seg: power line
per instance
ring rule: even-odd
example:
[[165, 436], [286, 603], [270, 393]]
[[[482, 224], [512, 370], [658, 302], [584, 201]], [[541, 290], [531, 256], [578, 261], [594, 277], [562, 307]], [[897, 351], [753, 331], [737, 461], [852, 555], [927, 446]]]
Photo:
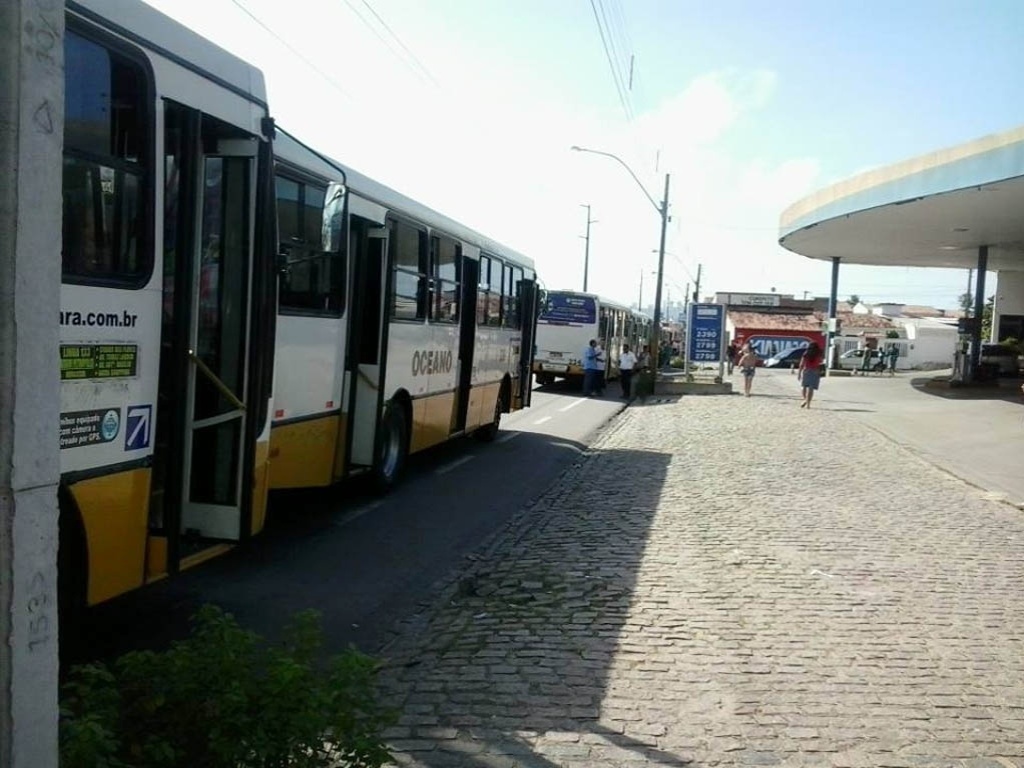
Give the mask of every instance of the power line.
[[620, 102], [625, 114], [627, 121], [632, 121], [633, 118], [627, 95], [620, 80], [620, 76], [612, 53], [609, 47], [609, 43], [606, 37], [604, 25], [602, 23], [603, 5], [601, 13], [597, 10], [601, 0], [591, 0], [591, 4], [607, 60], [611, 69], [613, 79]]
[[333, 78], [277, 33], [238, 0], [232, 0], [233, 3], [263, 29], [277, 40], [323, 78], [339, 92], [347, 98], [352, 98], [352, 95], [347, 91]]
[[[419, 69], [411, 65], [408, 59], [395, 49], [391, 44], [381, 33], [377, 27], [367, 20], [351, 0], [342, 0], [351, 11], [378, 39], [394, 56], [421, 79], [425, 76], [431, 80], [436, 86], [437, 82], [429, 72], [420, 64]], [[362, 0], [370, 11], [402, 46], [408, 50], [405, 46], [390, 29], [368, 3]], [[419, 64], [418, 59], [412, 56], [413, 60]]]
[[435, 86], [440, 87], [440, 85], [427, 68], [413, 52], [390, 27], [369, 3], [368, 0], [362, 0], [362, 2], [384, 28], [401, 47], [415, 63], [422, 73], [426, 75]]

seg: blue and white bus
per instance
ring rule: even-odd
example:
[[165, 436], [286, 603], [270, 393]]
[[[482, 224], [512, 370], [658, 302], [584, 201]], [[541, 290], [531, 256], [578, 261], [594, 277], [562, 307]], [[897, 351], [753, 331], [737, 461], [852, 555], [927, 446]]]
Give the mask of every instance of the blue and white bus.
[[617, 379], [619, 371], [619, 358], [624, 344], [629, 344], [634, 351], [649, 343], [651, 320], [645, 315], [623, 305], [593, 294], [568, 290], [546, 291], [542, 296], [536, 334], [537, 338], [533, 369], [537, 383], [543, 385], [553, 383], [557, 378], [582, 381], [583, 373], [583, 354], [591, 339], [596, 339], [604, 350], [607, 361], [606, 378]]

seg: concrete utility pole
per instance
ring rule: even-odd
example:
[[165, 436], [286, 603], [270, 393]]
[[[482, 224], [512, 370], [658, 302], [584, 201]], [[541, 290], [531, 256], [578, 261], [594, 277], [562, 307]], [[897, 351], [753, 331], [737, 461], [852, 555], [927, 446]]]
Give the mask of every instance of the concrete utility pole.
[[581, 204], [587, 211], [587, 215], [585, 241], [585, 257], [583, 279], [583, 292], [587, 292], [588, 288], [589, 254], [590, 232], [590, 227], [592, 223], [598, 223], [591, 219], [591, 206], [588, 204]]
[[57, 552], [58, 538], [56, 489], [59, 477], [59, 344], [58, 323], [61, 271], [61, 165], [64, 117], [63, 47], [64, 3], [60, 0], [9, 0], [0, 4], [0, 768], [56, 768], [58, 700]]

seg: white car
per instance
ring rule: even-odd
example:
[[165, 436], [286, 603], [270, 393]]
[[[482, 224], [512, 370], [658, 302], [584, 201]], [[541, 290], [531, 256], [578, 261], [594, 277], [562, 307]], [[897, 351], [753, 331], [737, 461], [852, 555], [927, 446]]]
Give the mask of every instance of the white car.
[[[864, 349], [853, 349], [842, 354], [839, 359], [840, 367], [846, 369], [863, 370]], [[871, 371], [884, 370], [886, 367], [886, 361], [880, 350], [870, 350], [871, 358]]]

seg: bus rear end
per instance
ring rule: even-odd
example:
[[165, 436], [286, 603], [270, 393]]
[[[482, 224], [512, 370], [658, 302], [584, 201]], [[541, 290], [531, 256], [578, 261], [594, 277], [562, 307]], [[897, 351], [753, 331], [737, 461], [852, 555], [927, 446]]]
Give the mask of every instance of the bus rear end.
[[581, 380], [583, 376], [583, 353], [590, 340], [598, 337], [598, 298], [592, 295], [568, 291], [552, 291], [546, 293], [541, 302], [541, 311], [537, 322], [536, 349], [533, 366], [533, 372], [539, 384], [550, 384], [557, 378]]

